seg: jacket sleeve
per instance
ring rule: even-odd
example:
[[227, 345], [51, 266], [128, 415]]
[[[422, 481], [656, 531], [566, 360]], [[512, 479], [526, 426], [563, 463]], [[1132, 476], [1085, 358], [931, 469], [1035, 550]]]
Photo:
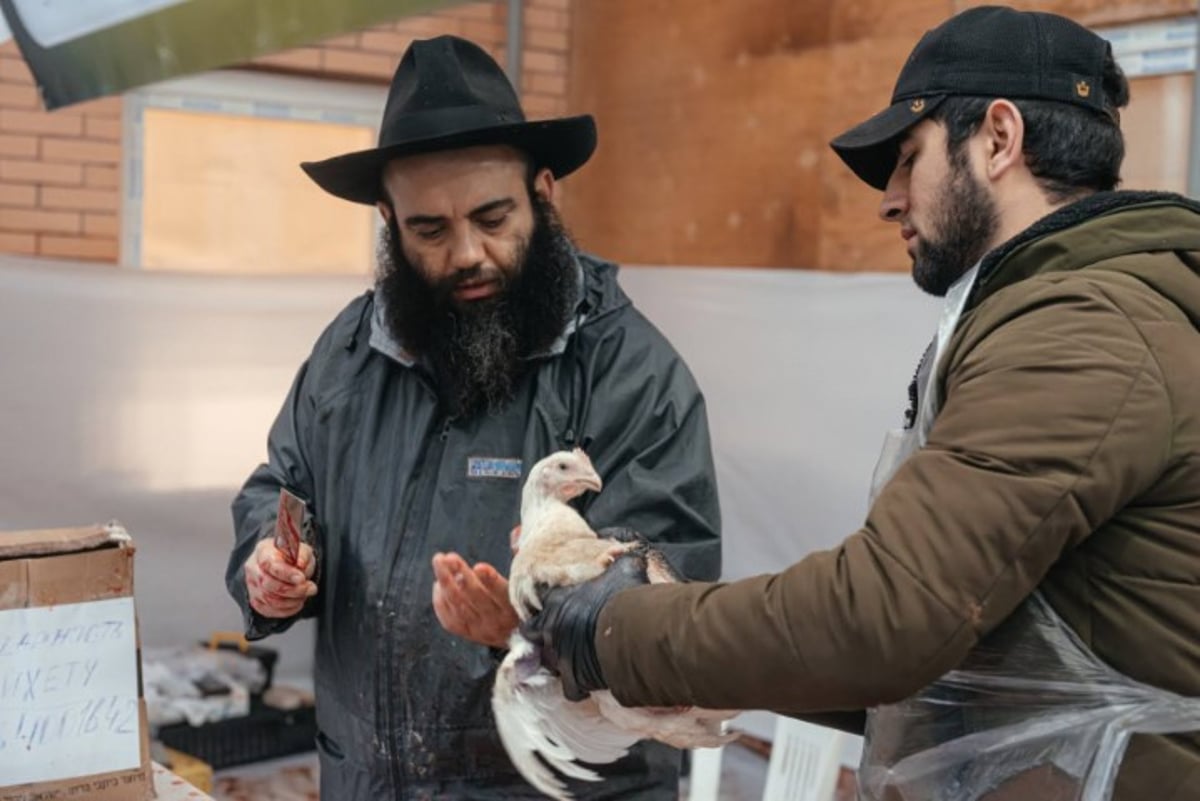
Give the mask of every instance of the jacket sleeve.
[[[246, 638], [252, 640], [286, 630], [299, 617], [313, 616], [319, 594], [308, 600], [301, 613], [292, 618], [269, 618], [261, 616], [250, 607], [245, 582], [244, 564], [261, 538], [273, 536], [281, 488], [285, 487], [310, 502], [314, 497], [314, 481], [306, 454], [305, 439], [311, 423], [312, 402], [308, 393], [309, 361], [298, 372], [281, 410], [275, 420], [268, 436], [268, 462], [259, 466], [246, 481], [232, 505], [235, 540], [226, 571], [227, 588], [243, 612]], [[320, 542], [312, 542], [318, 565], [314, 580], [320, 590], [321, 553]], [[312, 528], [319, 533], [319, 525]]]
[[627, 705], [697, 704], [714, 708], [760, 708], [788, 714], [861, 709], [906, 698], [957, 664], [980, 638], [1008, 616], [1045, 576], [1055, 561], [1152, 484], [1167, 462], [1171, 432], [1170, 404], [1155, 360], [1136, 329], [1102, 291], [1078, 281], [1072, 290], [1034, 286], [1018, 309], [985, 332], [964, 331], [947, 358], [944, 404], [925, 445], [897, 471], [871, 508], [865, 526], [834, 549], [810, 555], [782, 572], [732, 583], [642, 587], [620, 593], [603, 609], [597, 625], [597, 647], [603, 673], [618, 700]]
[[599, 345], [590, 349], [586, 373], [593, 378], [588, 397], [589, 411], [585, 431], [591, 441], [586, 449], [604, 480], [604, 489], [583, 511], [593, 528], [617, 526], [633, 529], [655, 544], [682, 575], [692, 580], [711, 580], [719, 577], [721, 560], [719, 504], [705, 402], [687, 366], [662, 335], [631, 308], [627, 325], [612, 330]]

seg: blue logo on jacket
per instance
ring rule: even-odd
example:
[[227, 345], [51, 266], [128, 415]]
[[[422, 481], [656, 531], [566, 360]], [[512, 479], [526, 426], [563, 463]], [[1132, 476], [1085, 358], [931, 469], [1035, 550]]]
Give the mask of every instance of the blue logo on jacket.
[[522, 460], [514, 458], [476, 457], [468, 457], [467, 474], [469, 478], [489, 478], [520, 479], [522, 472]]

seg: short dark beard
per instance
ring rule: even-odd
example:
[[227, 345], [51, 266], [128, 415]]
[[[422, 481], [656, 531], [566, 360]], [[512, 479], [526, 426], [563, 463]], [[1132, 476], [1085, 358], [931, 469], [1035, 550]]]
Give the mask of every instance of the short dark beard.
[[950, 178], [942, 195], [929, 230], [920, 237], [913, 266], [913, 277], [920, 289], [941, 298], [962, 275], [984, 256], [999, 226], [999, 214], [993, 199], [971, 173], [965, 148], [961, 146], [949, 152]]
[[377, 287], [384, 301], [386, 322], [393, 336], [429, 370], [445, 409], [453, 417], [498, 412], [515, 398], [516, 386], [527, 370], [526, 359], [546, 349], [561, 335], [577, 299], [577, 277], [573, 245], [552, 204], [530, 190], [534, 223], [530, 236], [516, 255], [517, 266], [496, 296], [460, 305], [454, 302], [451, 294], [458, 283], [475, 275], [470, 269], [431, 284], [404, 253], [394, 214], [380, 240]]

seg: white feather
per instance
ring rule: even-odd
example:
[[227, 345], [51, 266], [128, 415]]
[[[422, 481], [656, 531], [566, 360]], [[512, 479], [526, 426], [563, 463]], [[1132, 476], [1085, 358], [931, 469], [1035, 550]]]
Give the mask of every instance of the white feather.
[[561, 681], [538, 664], [537, 648], [517, 634], [510, 639], [510, 650], [498, 670], [492, 698], [493, 712], [501, 739], [515, 767], [535, 788], [553, 798], [566, 801], [572, 797], [546, 765], [564, 775], [587, 781], [599, 781], [601, 777], [593, 771], [576, 764], [576, 760], [599, 764], [609, 763], [623, 757], [640, 736], [622, 730], [605, 718], [593, 699], [573, 703], [564, 697]]

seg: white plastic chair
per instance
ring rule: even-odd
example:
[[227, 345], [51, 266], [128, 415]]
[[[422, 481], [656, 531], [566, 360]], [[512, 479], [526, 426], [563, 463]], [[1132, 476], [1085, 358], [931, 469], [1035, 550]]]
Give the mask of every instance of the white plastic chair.
[[[836, 730], [780, 716], [776, 721], [763, 801], [832, 801], [841, 766], [857, 767], [862, 740]], [[688, 795], [688, 801], [718, 801], [722, 763], [723, 748], [692, 750]]]
[[695, 749], [690, 752], [691, 757], [688, 791], [688, 801], [718, 801], [722, 759], [724, 747]]
[[845, 734], [836, 730], [781, 716], [776, 726], [763, 801], [832, 801], [842, 762]]

